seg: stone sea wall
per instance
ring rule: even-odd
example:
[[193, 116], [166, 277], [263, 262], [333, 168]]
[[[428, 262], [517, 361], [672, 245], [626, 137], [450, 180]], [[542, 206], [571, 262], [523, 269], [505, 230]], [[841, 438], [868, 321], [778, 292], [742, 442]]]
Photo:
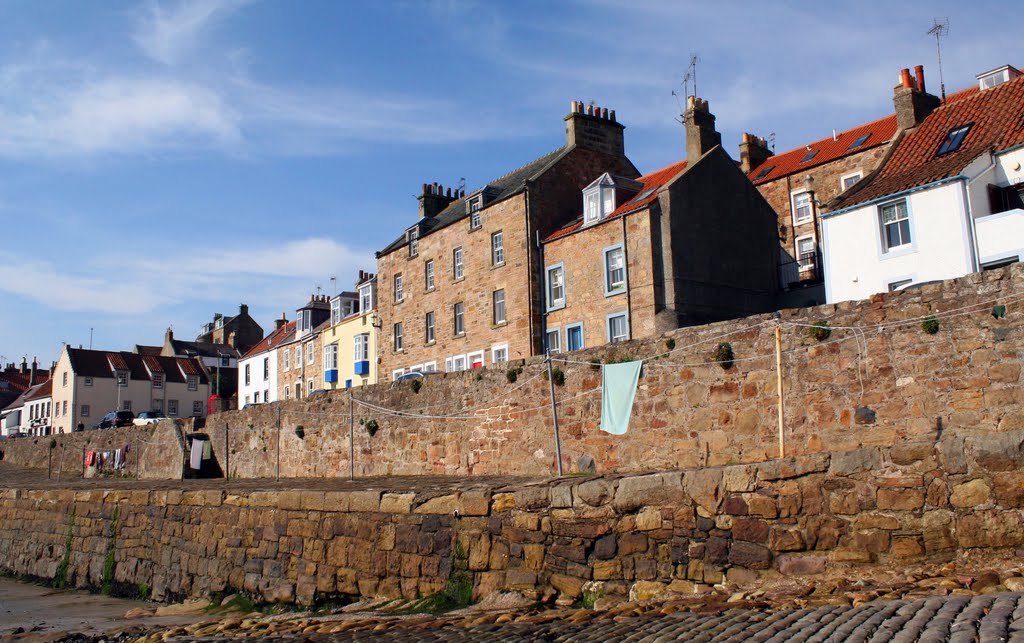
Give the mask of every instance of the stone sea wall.
[[[781, 332], [786, 455], [801, 456], [935, 439], [941, 435], [971, 436], [1022, 429], [1021, 356], [1024, 349], [1024, 263], [862, 301], [783, 311]], [[232, 477], [348, 476], [350, 435], [352, 429], [355, 475], [486, 474], [548, 475], [556, 471], [549, 389], [542, 358], [466, 372], [433, 375], [423, 379], [417, 392], [408, 381], [352, 391], [316, 395], [312, 399], [257, 406], [211, 416], [205, 425], [219, 454], [229, 445]], [[564, 384], [556, 386], [563, 466], [566, 472], [577, 470], [581, 456], [593, 457], [598, 473], [665, 470], [768, 461], [779, 456], [775, 359], [775, 327], [768, 315], [670, 332], [658, 339], [605, 346], [561, 356], [578, 363], [554, 363], [564, 375]], [[602, 372], [595, 362], [657, 357], [645, 363], [628, 432], [614, 436], [600, 431]], [[730, 343], [736, 362], [728, 370], [712, 362], [720, 341]], [[832, 335], [822, 341], [812, 337], [808, 326], [822, 320], [830, 322]], [[935, 315], [934, 335], [923, 330], [923, 319]], [[522, 369], [511, 383], [509, 369]]]
[[332, 595], [415, 597], [440, 591], [456, 569], [467, 574], [477, 597], [498, 590], [515, 590], [532, 597], [578, 598], [582, 593], [650, 595], [667, 590], [692, 591], [696, 585], [744, 581], [771, 567], [787, 574], [818, 573], [830, 565], [851, 562], [906, 562], [926, 557], [951, 559], [966, 549], [1024, 545], [1024, 430], [987, 435], [959, 436], [772, 461], [638, 475], [571, 476], [504, 488], [468, 483], [459, 490], [389, 492], [379, 488], [354, 491], [153, 491], [0, 490], [0, 569], [8, 573], [67, 579], [71, 585], [98, 587], [111, 582], [147, 588], [156, 600], [245, 590], [270, 601], [308, 603]]

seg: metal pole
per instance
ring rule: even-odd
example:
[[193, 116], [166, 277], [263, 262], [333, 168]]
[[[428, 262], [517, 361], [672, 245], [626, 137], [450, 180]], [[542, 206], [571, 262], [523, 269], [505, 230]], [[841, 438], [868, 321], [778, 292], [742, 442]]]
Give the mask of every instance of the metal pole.
[[553, 375], [552, 364], [549, 347], [546, 350], [546, 359], [550, 396], [551, 407], [553, 422], [558, 475], [562, 477], [563, 473], [558, 418], [557, 409], [555, 399], [555, 387]]
[[779, 457], [784, 459], [785, 455], [784, 430], [784, 408], [783, 387], [781, 357], [781, 327], [776, 319], [775, 332], [776, 362], [777, 378], [778, 408], [778, 429]]
[[279, 404], [277, 411], [278, 411], [277, 424], [277, 436], [276, 459], [276, 479], [280, 480], [280, 467], [281, 445], [281, 409]]
[[350, 392], [350, 422], [349, 443], [350, 475], [350, 480], [354, 480], [354, 474], [355, 470], [354, 465], [354, 401]]

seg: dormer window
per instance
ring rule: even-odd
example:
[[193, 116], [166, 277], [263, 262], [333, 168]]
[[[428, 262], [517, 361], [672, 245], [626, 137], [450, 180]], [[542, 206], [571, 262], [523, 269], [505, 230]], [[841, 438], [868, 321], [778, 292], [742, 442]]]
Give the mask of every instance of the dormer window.
[[419, 232], [418, 227], [413, 227], [408, 232], [409, 246], [409, 257], [415, 257], [418, 253], [418, 242]]
[[615, 185], [610, 176], [606, 173], [583, 190], [584, 212], [584, 225], [591, 224], [609, 215], [616, 208], [615, 197]]
[[117, 387], [126, 387], [128, 384], [128, 371], [124, 369], [116, 369], [115, 374], [117, 382]]
[[1005, 65], [1001, 67], [978, 75], [979, 89], [984, 90], [994, 87], [1014, 79], [1020, 76], [1020, 71], [1009, 65]]
[[481, 219], [481, 212], [480, 214], [481, 206], [482, 196], [478, 195], [469, 200], [468, 205], [470, 213], [470, 229], [475, 230], [480, 228], [482, 224]]
[[331, 303], [331, 326], [338, 324], [342, 318], [342, 300], [339, 298], [335, 298]]
[[367, 283], [359, 287], [359, 293], [360, 301], [359, 299], [360, 312], [364, 314], [369, 312], [373, 308], [372, 293], [372, 284]]
[[300, 333], [305, 333], [312, 330], [311, 323], [312, 311], [309, 309], [303, 309], [298, 311], [297, 310], [297, 315], [299, 323], [299, 327]]

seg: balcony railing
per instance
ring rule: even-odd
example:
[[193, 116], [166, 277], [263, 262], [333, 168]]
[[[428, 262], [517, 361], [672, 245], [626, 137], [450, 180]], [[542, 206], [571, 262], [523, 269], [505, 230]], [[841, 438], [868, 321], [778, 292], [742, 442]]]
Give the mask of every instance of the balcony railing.
[[818, 252], [802, 253], [798, 259], [793, 259], [788, 257], [779, 264], [779, 286], [785, 290], [811, 285], [823, 283], [823, 273], [821, 256]]

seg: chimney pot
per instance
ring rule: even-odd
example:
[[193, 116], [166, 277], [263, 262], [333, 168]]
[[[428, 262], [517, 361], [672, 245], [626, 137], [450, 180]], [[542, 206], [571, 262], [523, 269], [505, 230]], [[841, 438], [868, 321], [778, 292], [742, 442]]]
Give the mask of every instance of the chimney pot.
[[616, 115], [615, 110], [610, 110], [610, 114], [609, 117], [611, 121], [612, 122], [616, 122]]
[[593, 116], [593, 105], [588, 105], [587, 108], [587, 115]]
[[913, 87], [910, 74], [910, 70], [907, 68], [903, 68], [900, 73], [900, 77], [901, 87], [909, 89]]
[[924, 72], [923, 65], [916, 65], [915, 68], [915, 74], [917, 85], [918, 90], [922, 92], [926, 92], [925, 83]]

